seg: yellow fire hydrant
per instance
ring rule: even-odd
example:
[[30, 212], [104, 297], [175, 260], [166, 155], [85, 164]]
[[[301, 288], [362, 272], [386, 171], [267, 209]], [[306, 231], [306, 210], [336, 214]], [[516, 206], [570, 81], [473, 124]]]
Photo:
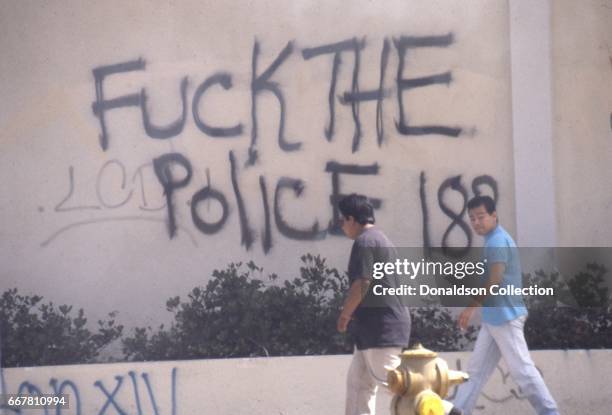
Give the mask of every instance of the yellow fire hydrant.
[[413, 349], [402, 352], [400, 365], [396, 368], [388, 370], [387, 379], [387, 386], [395, 395], [391, 404], [391, 415], [445, 415], [445, 410], [442, 399], [446, 397], [451, 387], [464, 382], [468, 379], [468, 374], [460, 371], [450, 370], [445, 360], [439, 358], [437, 353], [427, 349], [418, 343]]

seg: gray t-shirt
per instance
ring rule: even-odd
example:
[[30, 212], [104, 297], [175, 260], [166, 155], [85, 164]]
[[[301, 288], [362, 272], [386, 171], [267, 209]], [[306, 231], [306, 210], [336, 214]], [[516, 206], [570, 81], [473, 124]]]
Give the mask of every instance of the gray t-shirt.
[[396, 250], [393, 244], [381, 231], [374, 227], [365, 229], [355, 240], [351, 252], [348, 268], [349, 285], [361, 278], [368, 279], [370, 283], [369, 290], [353, 314], [354, 318], [349, 325], [349, 332], [353, 335], [357, 349], [361, 350], [370, 348], [395, 346], [408, 347], [411, 323], [408, 307], [402, 305], [397, 296], [374, 296], [372, 290], [375, 285], [381, 285], [387, 287], [398, 287], [396, 278], [386, 276], [377, 280], [372, 278], [373, 264], [377, 262], [394, 262], [397, 256]]

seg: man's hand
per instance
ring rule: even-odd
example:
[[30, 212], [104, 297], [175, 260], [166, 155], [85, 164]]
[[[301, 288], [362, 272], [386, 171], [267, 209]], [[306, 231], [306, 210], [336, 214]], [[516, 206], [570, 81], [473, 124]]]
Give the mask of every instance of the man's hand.
[[473, 315], [477, 307], [471, 306], [463, 310], [460, 315], [458, 319], [458, 323], [459, 327], [463, 330], [467, 329], [469, 322]]
[[346, 333], [348, 325], [351, 319], [351, 316], [348, 316], [343, 313], [341, 313], [338, 318], [337, 323], [337, 328], [338, 332], [342, 333]]
[[490, 287], [495, 284], [498, 285], [502, 282], [505, 270], [505, 263], [501, 262], [497, 262], [489, 264], [489, 277], [485, 286], [486, 294], [478, 296], [473, 299], [472, 305], [463, 310], [458, 319], [458, 324], [461, 330], [467, 329], [469, 322], [477, 308], [481, 307], [486, 298], [490, 295]]
[[362, 299], [365, 295], [369, 287], [370, 281], [364, 278], [359, 278], [351, 284], [347, 297], [344, 302], [340, 315], [337, 321], [337, 330], [341, 333], [346, 332], [348, 324], [352, 318], [353, 313], [359, 305]]

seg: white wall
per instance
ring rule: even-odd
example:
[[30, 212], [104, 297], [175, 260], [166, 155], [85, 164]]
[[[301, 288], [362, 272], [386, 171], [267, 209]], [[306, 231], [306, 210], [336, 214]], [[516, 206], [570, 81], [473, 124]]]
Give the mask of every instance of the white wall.
[[[43, 393], [56, 393], [53, 384], [59, 389], [64, 384], [63, 393], [70, 395], [70, 410], [61, 410], [62, 414], [80, 414], [117, 413], [116, 408], [108, 396], [126, 413], [169, 415], [194, 414], [282, 414], [286, 415], [333, 414], [342, 412], [344, 403], [344, 382], [351, 356], [336, 356], [208, 360], [27, 368], [3, 370], [8, 386], [7, 393], [24, 392], [28, 386], [34, 386]], [[535, 362], [557, 402], [561, 413], [568, 415], [608, 413], [612, 398], [602, 382], [612, 372], [612, 351], [539, 351], [531, 353]], [[478, 402], [476, 413], [499, 415], [532, 413], [529, 404], [508, 375], [507, 369], [502, 365], [493, 374]], [[451, 368], [465, 368], [470, 353], [441, 353]], [[380, 414], [388, 413], [389, 396], [382, 394], [378, 404]], [[40, 410], [24, 410], [23, 414], [40, 414]], [[77, 399], [80, 403], [80, 412], [77, 411]], [[101, 412], [107, 403], [107, 412]], [[153, 400], [158, 410], [153, 409]]]
[[[0, 292], [11, 287], [83, 308], [95, 318], [115, 309], [125, 325], [156, 324], [168, 318], [164, 305], [169, 296], [184, 295], [194, 286], [206, 283], [211, 271], [233, 261], [251, 259], [286, 278], [296, 276], [301, 253], [320, 253], [344, 271], [351, 241], [325, 232], [332, 217], [332, 172], [326, 171], [329, 161], [351, 166], [374, 166], [370, 175], [340, 174], [340, 193], [361, 192], [383, 201], [377, 213], [380, 225], [398, 246], [423, 246], [425, 221], [431, 245], [440, 246], [444, 232], [452, 226], [446, 244], [467, 245], [466, 232], [441, 209], [440, 202], [459, 215], [473, 192], [473, 179], [487, 174], [498, 187], [500, 214], [506, 227], [514, 233], [513, 149], [511, 135], [509, 25], [507, 3], [473, 0], [467, 8], [454, 1], [318, 2], [269, 0], [265, 1], [101, 2], [61, 1], [0, 3], [0, 96], [0, 172], [5, 184], [0, 197], [1, 228], [0, 247]], [[335, 135], [330, 143], [323, 132], [331, 120], [328, 99], [332, 75], [333, 53], [305, 59], [307, 49], [354, 39], [365, 44], [359, 58], [358, 83], [360, 91], [378, 90], [381, 75], [381, 55], [385, 40], [390, 48], [384, 73], [382, 111], [383, 142], [377, 145], [376, 101], [359, 104], [362, 137], [359, 148], [353, 153], [354, 121], [351, 109], [337, 97], [352, 89], [354, 52], [342, 53], [335, 94]], [[427, 85], [401, 93], [407, 125], [460, 128], [457, 138], [443, 134], [405, 135], [399, 131], [398, 49], [393, 42], [403, 36], [444, 46], [408, 48], [401, 79], [448, 75], [448, 84]], [[153, 159], [175, 152], [185, 156], [194, 171], [189, 183], [172, 194], [177, 233], [172, 239], [167, 228], [168, 212], [162, 187], [152, 168]], [[256, 75], [261, 75], [287, 46], [291, 51], [270, 77], [285, 98], [284, 133], [287, 143], [302, 143], [297, 151], [285, 151], [279, 147], [279, 100], [266, 90], [256, 97], [257, 141], [251, 146], [253, 132], [251, 86], [255, 45], [259, 44]], [[228, 218], [214, 234], [203, 234], [194, 224], [189, 208], [195, 193], [209, 184], [226, 197]], [[196, 113], [209, 124], [226, 127], [242, 124], [242, 133], [230, 138], [212, 137], [199, 129], [191, 109], [197, 88], [219, 71], [231, 75], [232, 87], [211, 86], [196, 106]], [[106, 100], [133, 95], [130, 106], [104, 111], [108, 145], [101, 146], [101, 119], [91, 108], [97, 99], [94, 70], [127, 62], [123, 72], [106, 75], [100, 86]], [[182, 118], [181, 80], [187, 77], [185, 122], [182, 131], [164, 140], [145, 130], [142, 106], [155, 127], [165, 127]], [[291, 227], [308, 230], [316, 221], [322, 240], [300, 240], [278, 226], [274, 213], [280, 213]], [[198, 204], [197, 213], [211, 224], [222, 218], [221, 204], [210, 200]], [[275, 205], [275, 191], [282, 176], [303, 181], [303, 191], [300, 196], [285, 188]], [[245, 210], [243, 222], [232, 178], [230, 152], [235, 158], [235, 180]], [[260, 177], [266, 182], [270, 224], [268, 233]], [[248, 165], [249, 146], [258, 149], [257, 164]], [[438, 195], [444, 180], [458, 176], [453, 190], [451, 183]], [[186, 174], [183, 168], [172, 171], [177, 181]], [[425, 177], [423, 208], [421, 201], [421, 173]], [[272, 241], [268, 252], [263, 248], [268, 236]], [[491, 195], [490, 184], [479, 188]], [[146, 104], [140, 97], [141, 90], [146, 92]]]
[[514, 184], [517, 221], [516, 240], [520, 247], [554, 247], [557, 243], [557, 207], [555, 197], [555, 187], [553, 158], [553, 109], [551, 71], [551, 0], [517, 0], [509, 2], [510, 15], [512, 100], [513, 141], [515, 176]]
[[608, 219], [612, 210], [612, 119], [612, 1], [580, 1], [562, 0], [552, 2], [552, 20], [553, 43], [552, 47], [554, 115], [555, 124], [554, 137], [556, 203], [558, 207], [559, 246], [612, 246], [612, 225]]

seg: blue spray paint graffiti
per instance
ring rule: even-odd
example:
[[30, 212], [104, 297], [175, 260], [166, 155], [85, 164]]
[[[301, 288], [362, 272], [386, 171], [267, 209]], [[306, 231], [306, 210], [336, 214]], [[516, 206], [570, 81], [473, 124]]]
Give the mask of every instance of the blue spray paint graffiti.
[[[92, 385], [97, 392], [96, 397], [101, 399], [102, 405], [96, 415], [112, 414], [129, 415], [125, 408], [135, 404], [138, 415], [164, 415], [158, 404], [160, 396], [167, 396], [167, 395], [154, 392], [150, 375], [145, 372], [140, 374], [148, 395], [151, 411], [146, 411], [139, 390], [139, 379], [135, 371], [128, 371], [132, 386], [132, 393], [123, 393], [119, 399], [119, 393], [124, 391], [124, 375], [114, 375], [115, 382], [111, 392], [101, 379], [95, 381]], [[61, 415], [64, 410], [77, 415], [85, 414], [84, 408], [89, 408], [101, 402], [97, 398], [96, 402], [83, 402], [83, 386], [79, 387], [76, 381], [69, 379], [65, 379], [61, 382], [55, 378], [51, 378], [49, 382], [50, 390], [45, 390], [29, 380], [22, 381], [15, 393], [35, 396], [44, 394], [56, 396], [69, 395], [69, 408], [61, 406], [53, 407], [46, 407], [42, 409], [44, 415]], [[175, 366], [171, 372], [170, 411], [167, 415], [177, 415], [177, 378], [178, 370]], [[19, 408], [9, 407], [0, 408], [5, 409], [17, 415], [23, 414], [23, 410]], [[41, 413], [39, 408], [36, 413]]]

